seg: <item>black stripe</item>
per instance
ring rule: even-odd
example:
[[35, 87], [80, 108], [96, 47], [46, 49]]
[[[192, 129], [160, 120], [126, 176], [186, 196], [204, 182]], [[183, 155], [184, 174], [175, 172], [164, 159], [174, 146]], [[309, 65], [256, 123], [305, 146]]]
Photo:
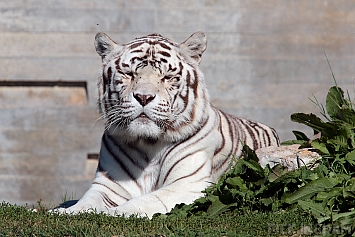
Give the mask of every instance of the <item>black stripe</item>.
[[225, 144], [225, 139], [222, 129], [222, 127], [221, 114], [216, 111], [214, 111], [218, 116], [219, 120], [218, 118], [219, 122], [219, 126], [218, 129], [222, 137], [222, 144], [221, 142], [220, 147], [217, 148], [214, 153], [214, 157], [217, 154], [224, 148]]
[[[194, 154], [195, 153], [201, 151], [199, 150], [198, 150], [194, 152], [194, 153], [186, 155], [186, 156], [180, 159], [171, 166], [166, 175], [163, 181], [164, 184], [167, 178], [167, 177], [172, 170], [179, 162], [183, 160], [189, 156]], [[200, 142], [202, 139], [206, 138], [206, 136], [214, 129], [213, 125], [210, 130], [209, 130], [204, 134], [197, 140], [191, 144], [187, 147], [184, 147], [181, 149], [185, 150], [189, 147], [193, 147], [196, 143]], [[198, 132], [201, 131], [202, 131], [204, 127], [205, 127], [209, 120], [209, 117], [202, 126], [199, 131], [195, 133], [195, 134], [191, 136], [183, 142], [181, 144], [185, 143], [186, 141], [190, 139], [194, 136], [200, 133]], [[161, 164], [165, 162], [165, 158], [166, 159], [168, 155], [172, 150], [169, 150], [168, 154], [165, 156], [164, 157], [163, 162], [161, 162]], [[178, 151], [177, 153], [179, 153]]]
[[[165, 163], [165, 159], [167, 158], [170, 153], [171, 152], [180, 145], [182, 145], [195, 136], [205, 127], [209, 120], [209, 119], [210, 118], [206, 119], [204, 123], [196, 133], [192, 134], [183, 141], [179, 143], [176, 143], [175, 146], [174, 146], [168, 150], [166, 154], [163, 155], [163, 159], [158, 163], [162, 164]], [[206, 134], [199, 139], [193, 143], [189, 145], [189, 147], [195, 144], [201, 140], [201, 139], [205, 138], [208, 133], [210, 133], [211, 130], [213, 130], [213, 126]], [[184, 150], [188, 148], [184, 147], [181, 149]], [[178, 153], [181, 151], [177, 152]]]
[[141, 61], [145, 58], [141, 57], [132, 57], [130, 60], [131, 64], [134, 64], [136, 60], [141, 60]]
[[[236, 137], [241, 138], [240, 137], [240, 134], [239, 129], [238, 131], [236, 127], [235, 129], [235, 123], [230, 122], [233, 117], [231, 117], [227, 114], [224, 112], [219, 110], [218, 112], [222, 114], [223, 115], [225, 120], [227, 121], [229, 133], [232, 143], [231, 153], [227, 155], [229, 156], [228, 157], [233, 153], [234, 153], [235, 148], [234, 147], [236, 142], [239, 142], [241, 141], [239, 140], [236, 141]], [[235, 121], [237, 118], [235, 117], [233, 121], [235, 122]], [[235, 132], [239, 133], [236, 135]]]
[[142, 53], [144, 51], [140, 49], [136, 49], [136, 50], [131, 51], [131, 53]]
[[[138, 161], [138, 160], [135, 159], [130, 156], [116, 140], [109, 135], [107, 135], [107, 136], [113, 144], [117, 147], [118, 147], [118, 148], [123, 155], [130, 160], [133, 165], [134, 163], [134, 165], [142, 170], [144, 170], [145, 167], [140, 165]], [[147, 160], [147, 157], [144, 157], [145, 161], [149, 162], [149, 160]], [[130, 147], [134, 148], [133, 146]]]
[[[106, 188], [116, 195], [126, 200], [127, 201], [130, 199], [125, 197], [124, 197], [116, 192], [116, 191], [113, 190], [104, 184], [96, 182], [91, 183], [93, 184], [100, 185]], [[130, 193], [120, 185], [117, 183], [114, 184], [117, 185], [121, 187], [122, 189], [126, 190], [127, 193]]]
[[115, 153], [110, 149], [110, 147], [107, 142], [107, 137], [105, 133], [102, 139], [102, 144], [109, 153], [114, 159], [121, 167], [124, 172], [133, 180], [136, 181], [136, 183], [141, 189], [141, 187], [137, 182], [135, 177], [134, 176], [130, 171], [122, 162], [119, 157], [117, 157]]
[[199, 182], [210, 179], [211, 177], [212, 172], [210, 171], [209, 175], [201, 178], [198, 180], [193, 181], [193, 183], [198, 182]]
[[172, 170], [176, 167], [175, 166], [185, 159], [191, 156], [192, 155], [193, 155], [197, 152], [202, 151], [200, 150], [197, 151], [193, 153], [191, 153], [181, 158], [172, 165], [166, 174], [163, 180], [163, 183], [165, 183]]
[[162, 42], [158, 42], [159, 45], [163, 48], [168, 49], [166, 50], [171, 50], [171, 47], [170, 47]]
[[172, 69], [172, 65], [170, 63], [169, 66], [168, 71], [171, 72], [169, 71], [174, 72], [178, 69], [177, 67], [173, 68]]
[[143, 42], [145, 41], [141, 42], [136, 42], [130, 45], [129, 46], [130, 50], [131, 49], [138, 47], [146, 42]]
[[274, 137], [275, 137], [277, 144], [278, 147], [280, 145], [280, 141], [278, 135], [274, 129], [272, 127], [271, 129]]
[[102, 91], [103, 89], [102, 94], [104, 95], [106, 91], [107, 87], [106, 89], [107, 83], [107, 78], [104, 71], [102, 73]]
[[246, 137], [248, 135], [252, 138], [253, 144], [246, 144], [246, 140], [242, 141], [247, 145], [250, 146], [252, 145], [251, 149], [255, 150], [258, 147], [257, 138], [256, 139], [254, 132], [253, 134], [254, 129], [253, 129], [249, 126], [250, 125], [246, 123], [242, 120], [240, 120], [240, 122], [247, 131]]
[[169, 213], [169, 210], [162, 200], [156, 195], [151, 194], [164, 206], [164, 207], [167, 213], [168, 211]]
[[[115, 62], [116, 68], [118, 70], [120, 70], [121, 57], [120, 57], [118, 58], [117, 58]], [[122, 67], [123, 65], [125, 63], [122, 63]], [[128, 65], [128, 66], [130, 65], [126, 64], [124, 65]]]
[[140, 43], [145, 43], [147, 39], [147, 37], [137, 37], [139, 38], [134, 38], [136, 39], [132, 41], [127, 43], [123, 44], [124, 46], [128, 46], [135, 43], [142, 42]]
[[262, 147], [262, 142], [266, 142], [261, 140], [264, 138], [263, 137], [262, 138], [260, 132], [258, 128], [260, 128], [262, 131], [262, 133], [265, 132], [264, 128], [263, 128], [258, 124], [252, 121], [248, 120], [247, 121], [252, 130], [252, 131], [256, 132], [254, 133], [256, 136], [254, 142], [254, 149], [258, 149], [261, 145]]
[[197, 91], [198, 87], [198, 80], [199, 82], [198, 77], [198, 75], [196, 70], [193, 71], [194, 75], [194, 81], [191, 85], [192, 89], [193, 87], [195, 98], [199, 98], [198, 93], [198, 89]]
[[[150, 160], [146, 153], [148, 152], [145, 150], [138, 149], [138, 146], [137, 148], [136, 143], [128, 143], [128, 146], [132, 149], [136, 150], [141, 156], [139, 157], [141, 158], [147, 163], [151, 162], [150, 161]], [[144, 167], [141, 168], [144, 169]]]
[[163, 51], [159, 51], [156, 53], [158, 53], [166, 57], [171, 57], [171, 54], [167, 52]]
[[[239, 140], [234, 139], [237, 137], [239, 138], [239, 132], [235, 126], [235, 123], [232, 123], [230, 119], [232, 118], [234, 118], [229, 116], [222, 111], [218, 111], [216, 112], [221, 112], [217, 114], [222, 114], [224, 118], [227, 122], [229, 133], [230, 139], [226, 139], [224, 134], [221, 131], [221, 134], [224, 140], [230, 140], [231, 142], [231, 148], [228, 155], [224, 156], [225, 158], [223, 161], [218, 164], [215, 164], [212, 168], [212, 169], [214, 172], [218, 172], [221, 168], [225, 166], [226, 163], [230, 161], [230, 157], [234, 154], [235, 154], [240, 150], [241, 150], [238, 144], [240, 143], [240, 140], [238, 139]], [[238, 132], [238, 136], [236, 136], [235, 132]], [[222, 125], [222, 118], [220, 122]]]
[[130, 65], [125, 63], [120, 64], [123, 66], [121, 67], [130, 67]]
[[[165, 163], [165, 161], [172, 151], [173, 151], [179, 146], [185, 143], [189, 140], [191, 139], [198, 134], [199, 134], [199, 131], [202, 131], [204, 127], [205, 127], [209, 120], [209, 116], [202, 125], [200, 129], [195, 133], [188, 137], [183, 141], [179, 143], [177, 143], [166, 152], [162, 157], [163, 157], [159, 162], [160, 166], [161, 165]], [[188, 147], [190, 147], [197, 143], [201, 140], [205, 138], [214, 128], [213, 126], [207, 133], [196, 141], [189, 145]], [[156, 190], [161, 179], [161, 176], [159, 175], [158, 180], [157, 178], [156, 182], [154, 186]], [[183, 146], [180, 150], [175, 153], [179, 153], [183, 150], [187, 149], [187, 147], [185, 146]], [[164, 183], [167, 177], [167, 175], [166, 175], [163, 182]], [[169, 171], [169, 173], [170, 173], [173, 167], [171, 167]], [[161, 174], [161, 169], [159, 173], [159, 174]], [[175, 166], [176, 164], [172, 165]]]
[[[190, 87], [190, 78], [191, 76], [189, 71], [187, 71], [187, 74], [185, 80], [186, 78], [186, 96], [182, 96], [180, 92], [179, 97], [183, 100], [184, 104], [184, 108], [180, 113], [180, 114], [184, 113], [188, 106], [190, 101], [189, 97]], [[190, 102], [192, 102], [196, 101], [194, 100], [192, 101]]]
[[177, 179], [170, 183], [174, 183], [182, 179], [184, 179], [192, 176], [198, 173], [206, 164], [206, 162], [204, 162], [200, 167], [193, 172], [187, 175], [181, 177]]
[[101, 166], [101, 162], [100, 161], [97, 168], [97, 172], [99, 172], [108, 179], [114, 182], [114, 181], [113, 177], [110, 176], [105, 169]]
[[264, 130], [263, 136], [264, 140], [264, 144], [265, 146], [269, 146], [271, 143], [271, 139], [269, 134], [267, 130]]
[[226, 163], [230, 161], [230, 156], [232, 155], [233, 151], [232, 149], [228, 156], [225, 156], [225, 159], [221, 162], [213, 167], [212, 166], [212, 170], [214, 171], [214, 173], [219, 171]]
[[103, 199], [104, 204], [105, 203], [107, 207], [116, 207], [119, 205], [117, 204], [109, 198], [107, 194], [102, 192], [99, 192], [99, 193]]
[[112, 71], [111, 67], [108, 67], [107, 72], [107, 76], [106, 80], [109, 82], [112, 78]]
[[[236, 126], [236, 122], [239, 121], [239, 118], [230, 115], [220, 110], [216, 111], [216, 112], [221, 114], [227, 122], [229, 133], [230, 138], [231, 144], [232, 146], [228, 155], [226, 155], [224, 160], [218, 164], [216, 164], [211, 168], [216, 172], [217, 172], [223, 167], [227, 164], [226, 163], [230, 161], [230, 157], [234, 154], [237, 154], [241, 149], [240, 144], [243, 134], [240, 134], [240, 126]], [[223, 138], [226, 135], [222, 134], [221, 134]], [[237, 138], [239, 139], [237, 141], [236, 137]], [[221, 118], [221, 122], [222, 124], [222, 120]]]

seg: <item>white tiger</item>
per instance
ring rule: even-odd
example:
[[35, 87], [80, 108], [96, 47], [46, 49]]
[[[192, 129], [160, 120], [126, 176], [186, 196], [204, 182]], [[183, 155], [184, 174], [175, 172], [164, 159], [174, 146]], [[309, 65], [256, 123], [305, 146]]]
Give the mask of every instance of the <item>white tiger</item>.
[[200, 192], [217, 180], [227, 169], [230, 161], [228, 157], [241, 155], [242, 144], [248, 144], [252, 149], [279, 144], [278, 136], [273, 129], [263, 124], [229, 115], [213, 107], [210, 102], [203, 75], [198, 66], [207, 44], [206, 35], [202, 32], [196, 32], [180, 45], [156, 33], [136, 39], [124, 45], [118, 45], [104, 33], [98, 33], [95, 38], [96, 51], [102, 58], [102, 65], [98, 80], [99, 110], [105, 122], [105, 126], [96, 175], [91, 187], [77, 203], [67, 208], [58, 208], [60, 213], [75, 213], [92, 210], [113, 215], [126, 215], [136, 214], [151, 217], [155, 213], [167, 213], [177, 204], [182, 203], [188, 204], [204, 195]]

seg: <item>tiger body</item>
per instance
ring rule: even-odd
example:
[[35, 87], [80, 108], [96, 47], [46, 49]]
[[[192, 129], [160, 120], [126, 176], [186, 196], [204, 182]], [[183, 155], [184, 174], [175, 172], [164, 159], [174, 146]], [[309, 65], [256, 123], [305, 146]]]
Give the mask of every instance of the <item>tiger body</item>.
[[229, 115], [217, 109], [210, 104], [208, 92], [205, 85], [204, 77], [198, 66], [206, 46], [206, 38], [203, 32], [197, 32], [188, 38], [185, 42], [178, 44], [157, 34], [142, 37], [123, 45], [118, 45], [103, 33], [97, 33], [95, 40], [95, 47], [103, 62], [100, 70], [98, 86], [99, 94], [99, 111], [105, 122], [105, 131], [103, 136], [96, 176], [91, 187], [75, 205], [67, 208], [60, 208], [59, 212], [72, 213], [94, 210], [112, 215], [126, 215], [137, 214], [150, 217], [155, 213], [167, 213], [178, 203], [191, 203], [204, 194], [200, 192], [216, 181], [228, 169], [231, 155], [240, 156], [243, 143], [254, 149], [279, 144], [278, 136], [273, 129], [263, 124]]

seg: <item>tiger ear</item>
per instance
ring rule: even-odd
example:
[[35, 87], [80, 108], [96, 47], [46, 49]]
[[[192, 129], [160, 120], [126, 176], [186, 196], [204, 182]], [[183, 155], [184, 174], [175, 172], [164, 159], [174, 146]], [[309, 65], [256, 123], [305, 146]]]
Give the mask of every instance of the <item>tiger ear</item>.
[[188, 55], [192, 58], [199, 64], [201, 60], [202, 54], [205, 50], [207, 46], [207, 40], [206, 35], [202, 32], [200, 31], [193, 34], [186, 40], [182, 43], [180, 44], [180, 48], [181, 48], [188, 53]]
[[115, 49], [120, 46], [114, 42], [107, 34], [100, 32], [96, 34], [94, 43], [96, 51], [102, 58], [103, 59]]

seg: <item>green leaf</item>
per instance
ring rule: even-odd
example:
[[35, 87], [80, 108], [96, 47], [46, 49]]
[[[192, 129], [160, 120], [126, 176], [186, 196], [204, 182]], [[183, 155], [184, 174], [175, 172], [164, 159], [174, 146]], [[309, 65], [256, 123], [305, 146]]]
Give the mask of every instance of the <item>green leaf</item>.
[[283, 146], [284, 145], [290, 145], [297, 144], [302, 145], [306, 142], [302, 140], [286, 140], [288, 141], [284, 141], [280, 144]]
[[234, 177], [232, 178], [228, 178], [226, 179], [226, 183], [231, 185], [232, 187], [237, 188], [238, 188], [243, 191], [247, 191], [248, 189], [244, 181], [239, 177]]
[[323, 164], [319, 164], [314, 170], [318, 177], [323, 177], [329, 174], [329, 171], [327, 166]]
[[290, 183], [296, 183], [300, 181], [301, 169], [297, 169], [292, 171], [287, 171], [287, 170], [286, 166], [285, 173], [283, 173], [283, 175], [272, 182], [273, 183], [280, 183], [285, 186], [286, 185], [288, 185]]
[[351, 179], [347, 181], [344, 187], [343, 192], [343, 196], [344, 198], [349, 200], [349, 199], [353, 201], [354, 203], [355, 199], [355, 178], [351, 178]]
[[332, 119], [337, 119], [337, 116], [343, 104], [344, 98], [344, 93], [342, 89], [336, 86], [334, 86], [330, 88], [326, 98], [326, 108], [327, 112]]
[[347, 185], [347, 191], [355, 192], [355, 178], [350, 178], [352, 179], [348, 180]]
[[212, 203], [210, 207], [207, 210], [207, 214], [211, 216], [214, 216], [220, 214], [224, 212], [228, 209], [228, 206], [224, 204], [217, 198], [212, 202]]
[[316, 180], [312, 181], [299, 189], [295, 192], [292, 194], [284, 194], [283, 199], [285, 203], [291, 204], [303, 199], [311, 198], [314, 195], [321, 191], [332, 188], [338, 184], [339, 184], [339, 180], [335, 178], [324, 177]]
[[256, 154], [255, 153], [249, 146], [245, 145], [243, 147], [243, 152], [242, 150], [243, 154], [244, 160], [249, 161], [253, 161], [258, 162], [259, 160]]
[[316, 178], [312, 178], [313, 173], [314, 174], [311, 170], [307, 169], [302, 169], [301, 176], [302, 180], [313, 180]]
[[265, 206], [269, 206], [269, 205], [273, 204], [274, 200], [270, 198], [264, 198], [260, 199], [260, 202], [264, 204]]
[[315, 180], [319, 178], [318, 174], [316, 173], [311, 172], [313, 173], [309, 175], [308, 178], [308, 179], [312, 180]]
[[328, 154], [330, 153], [327, 148], [326, 144], [320, 141], [320, 139], [315, 139], [317, 140], [313, 140], [311, 144], [313, 148], [314, 148], [318, 150], [322, 153], [324, 154]]
[[342, 196], [343, 192], [343, 188], [341, 187], [335, 187], [327, 191], [319, 192], [316, 197], [316, 200], [319, 201], [324, 201], [329, 199], [333, 197], [340, 196]]
[[280, 165], [279, 163], [278, 165], [274, 166], [271, 170], [268, 177], [267, 177], [269, 182], [273, 182], [281, 177], [285, 174], [288, 173], [288, 168]]
[[333, 221], [335, 221], [340, 220], [340, 221], [344, 226], [354, 224], [355, 218], [355, 210], [353, 210], [349, 212], [337, 213], [332, 215]]
[[319, 132], [326, 128], [331, 129], [335, 128], [334, 127], [334, 126], [328, 123], [323, 122], [320, 118], [315, 115], [311, 113], [312, 114], [297, 113], [295, 113], [291, 115], [291, 119], [292, 121], [304, 124], [310, 127], [316, 131]]
[[240, 164], [244, 165], [256, 172], [262, 177], [264, 177], [264, 169], [261, 167], [259, 163], [253, 160], [247, 160], [241, 159], [240, 162]]
[[292, 131], [292, 132], [295, 136], [297, 140], [305, 141], [309, 141], [310, 140], [303, 132], [297, 131]]
[[[298, 200], [298, 204], [302, 209], [306, 211], [310, 211], [316, 218], [320, 218], [325, 216], [329, 216], [330, 214], [330, 211], [324, 207], [321, 203], [316, 203], [312, 201], [310, 201]], [[331, 217], [327, 217], [329, 218]]]
[[341, 108], [336, 115], [337, 119], [338, 119], [347, 123], [353, 127], [355, 126], [355, 111], [351, 109], [345, 108]]
[[352, 165], [355, 165], [355, 150], [352, 151], [346, 154], [345, 159], [347, 161]]

